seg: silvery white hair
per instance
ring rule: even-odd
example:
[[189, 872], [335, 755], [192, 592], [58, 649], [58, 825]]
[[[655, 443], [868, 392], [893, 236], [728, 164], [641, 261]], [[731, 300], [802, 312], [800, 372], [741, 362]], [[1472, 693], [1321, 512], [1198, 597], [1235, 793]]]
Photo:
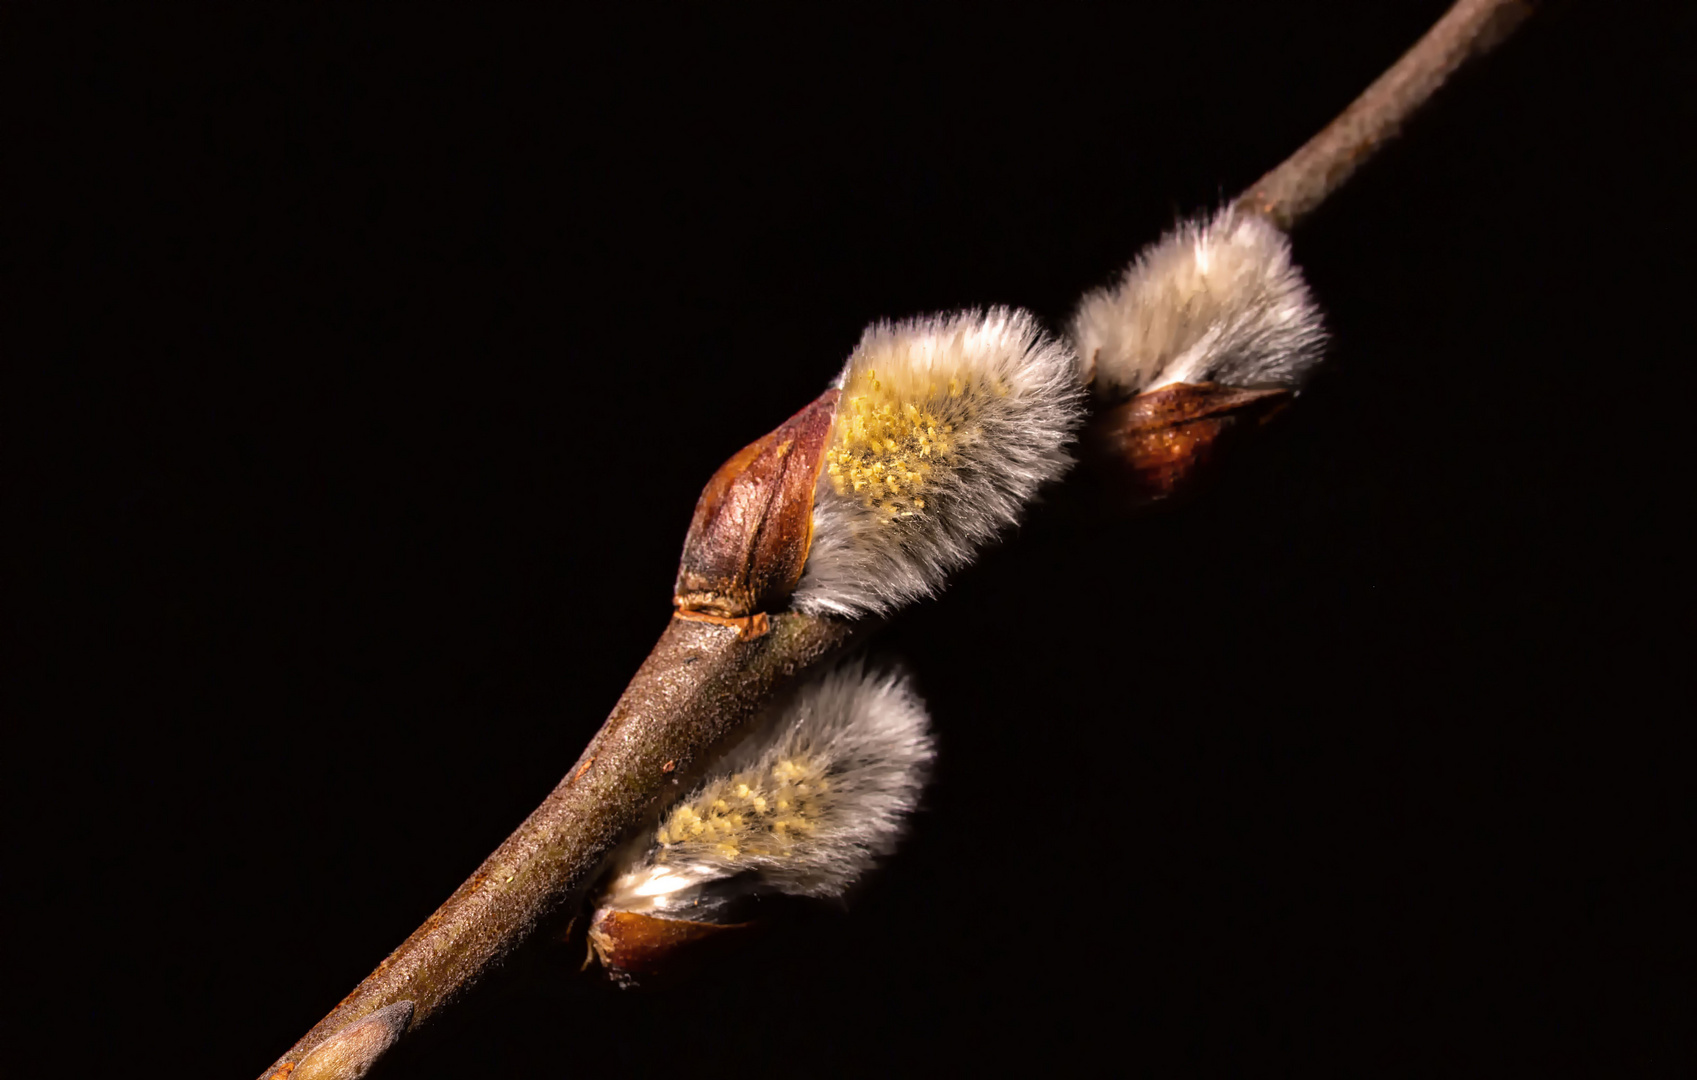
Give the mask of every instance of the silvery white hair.
[[713, 906], [714, 898], [703, 899], [702, 886], [744, 875], [747, 890], [820, 897], [839, 895], [897, 843], [907, 816], [916, 806], [935, 752], [925, 708], [905, 677], [850, 661], [817, 677], [796, 694], [779, 717], [730, 753], [696, 788], [666, 811], [656, 831], [626, 853], [599, 902], [603, 909], [660, 914], [688, 907], [694, 916]]
[[1097, 395], [1114, 400], [1175, 383], [1215, 383], [1244, 388], [1299, 388], [1321, 358], [1326, 335], [1321, 314], [1292, 258], [1288, 236], [1265, 219], [1228, 208], [1208, 220], [1189, 220], [1140, 253], [1117, 285], [1087, 294], [1075, 315], [1072, 331], [1089, 382], [1093, 378]]
[[939, 590], [950, 573], [970, 563], [984, 543], [1017, 520], [1040, 485], [1061, 475], [1072, 462], [1066, 448], [1082, 418], [1083, 392], [1076, 357], [1067, 344], [1047, 336], [1030, 313], [1001, 307], [871, 325], [836, 381], [842, 395], [815, 495], [812, 548], [792, 601], [799, 610], [853, 617], [868, 613], [886, 614]]

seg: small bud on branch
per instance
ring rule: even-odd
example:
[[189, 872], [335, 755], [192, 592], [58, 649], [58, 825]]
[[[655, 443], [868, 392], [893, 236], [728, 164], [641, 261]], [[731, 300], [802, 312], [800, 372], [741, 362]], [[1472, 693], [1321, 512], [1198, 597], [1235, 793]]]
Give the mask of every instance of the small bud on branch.
[[675, 602], [679, 610], [735, 619], [778, 608], [789, 597], [802, 573], [812, 541], [813, 496], [840, 393], [832, 388], [765, 437], [740, 450], [716, 472], [700, 495], [684, 546], [677, 580]]

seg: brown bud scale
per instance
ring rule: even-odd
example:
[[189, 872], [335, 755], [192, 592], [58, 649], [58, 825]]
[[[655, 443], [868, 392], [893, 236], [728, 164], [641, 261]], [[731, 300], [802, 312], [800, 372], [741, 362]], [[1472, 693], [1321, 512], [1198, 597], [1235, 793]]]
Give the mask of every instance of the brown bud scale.
[[708, 941], [728, 931], [746, 929], [749, 924], [717, 924], [602, 908], [595, 912], [588, 936], [589, 947], [603, 966], [616, 976], [645, 976], [677, 973], [683, 961], [697, 956]]
[[676, 581], [675, 602], [680, 611], [736, 620], [779, 607], [800, 578], [811, 543], [813, 494], [834, 418], [839, 392], [831, 389], [768, 435], [739, 451], [714, 474], [698, 499]]
[[1158, 502], [1180, 492], [1235, 439], [1267, 422], [1289, 402], [1293, 393], [1283, 389], [1248, 389], [1206, 383], [1200, 384], [1173, 384], [1141, 394], [1103, 413], [1093, 425], [1093, 449], [1126, 484], [1133, 504]]

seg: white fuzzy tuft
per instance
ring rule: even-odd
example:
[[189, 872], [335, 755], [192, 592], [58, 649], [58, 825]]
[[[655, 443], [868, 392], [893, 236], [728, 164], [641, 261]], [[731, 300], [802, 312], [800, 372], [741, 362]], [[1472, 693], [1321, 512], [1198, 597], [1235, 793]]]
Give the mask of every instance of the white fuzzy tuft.
[[752, 874], [751, 889], [811, 896], [838, 896], [881, 855], [893, 849], [906, 815], [914, 809], [935, 752], [924, 707], [903, 677], [850, 663], [823, 675], [801, 690], [778, 721], [731, 754], [721, 769], [668, 811], [647, 844], [627, 857], [599, 903], [605, 908], [654, 914], [688, 908], [699, 914], [703, 905], [699, 885]]
[[841, 399], [815, 495], [812, 548], [792, 602], [803, 611], [849, 616], [890, 612], [941, 589], [949, 573], [970, 563], [983, 543], [1014, 522], [1039, 486], [1063, 473], [1071, 461], [1064, 449], [1082, 418], [1082, 386], [1075, 356], [1065, 344], [1049, 338], [1027, 312], [997, 308], [869, 326], [839, 378]]
[[1257, 216], [1236, 214], [1228, 207], [1209, 221], [1196, 220], [1185, 223], [1137, 256], [1119, 285], [1088, 294], [1074, 318], [1073, 337], [1098, 396], [1116, 400], [1169, 384], [1213, 382], [1241, 388], [1298, 388], [1320, 359], [1325, 336], [1321, 314], [1291, 256], [1288, 238], [1279, 229]]

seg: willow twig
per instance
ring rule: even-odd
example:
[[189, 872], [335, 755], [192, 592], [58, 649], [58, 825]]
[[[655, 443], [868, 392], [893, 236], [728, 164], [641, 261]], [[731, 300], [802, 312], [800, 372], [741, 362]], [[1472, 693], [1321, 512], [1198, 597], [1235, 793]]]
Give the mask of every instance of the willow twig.
[[1335, 119], [1277, 167], [1265, 174], [1235, 201], [1238, 209], [1258, 213], [1287, 231], [1316, 208], [1382, 146], [1399, 133], [1406, 122], [1466, 63], [1490, 52], [1533, 12], [1532, 0], [1458, 0], [1416, 44], [1372, 84]]

